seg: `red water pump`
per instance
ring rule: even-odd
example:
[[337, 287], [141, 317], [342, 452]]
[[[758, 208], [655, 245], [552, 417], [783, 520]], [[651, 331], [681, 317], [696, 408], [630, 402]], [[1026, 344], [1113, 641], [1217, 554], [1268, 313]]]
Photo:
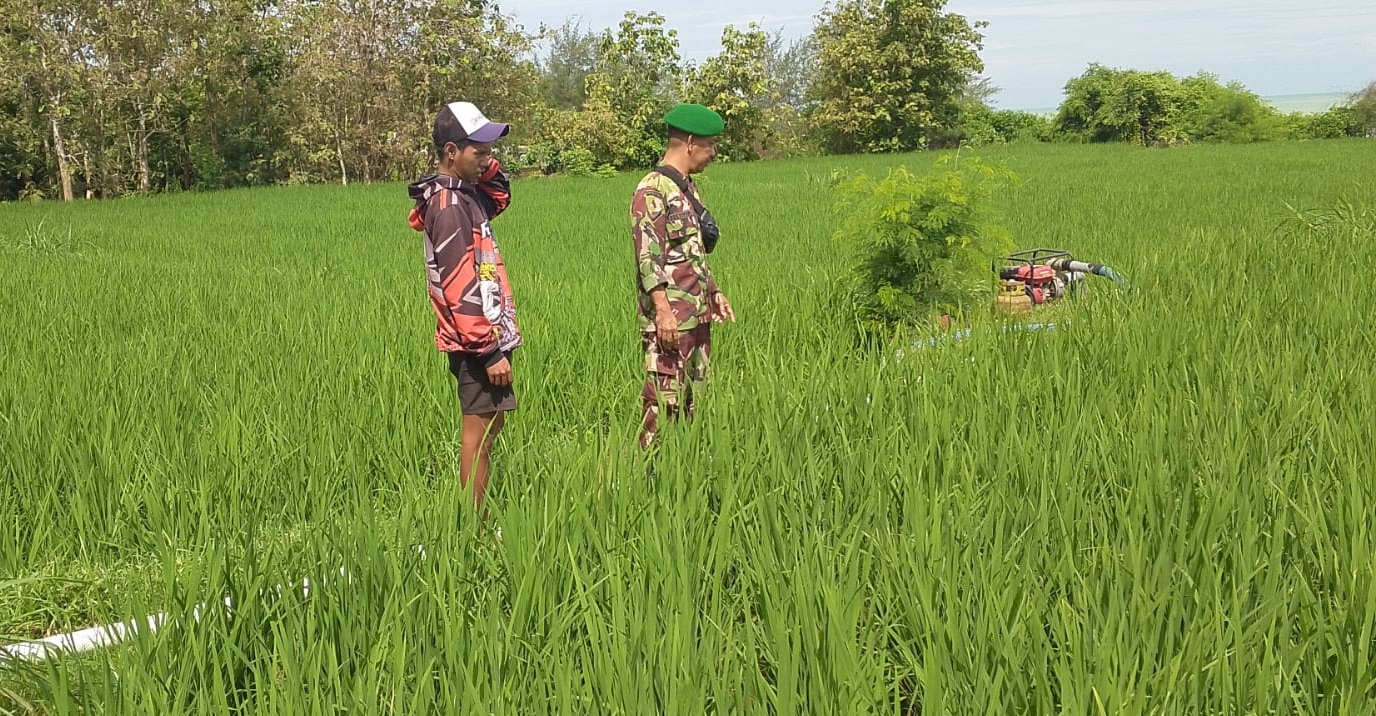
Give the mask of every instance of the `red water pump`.
[[1084, 277], [1091, 274], [1109, 278], [1121, 288], [1129, 288], [1125, 280], [1113, 269], [1104, 265], [1076, 261], [1070, 252], [1056, 249], [1036, 248], [1013, 253], [1003, 259], [1002, 265], [995, 267], [1001, 282], [998, 304], [1005, 311], [1016, 313], [1030, 311], [1033, 307], [1056, 301], [1072, 293], [1079, 294]]

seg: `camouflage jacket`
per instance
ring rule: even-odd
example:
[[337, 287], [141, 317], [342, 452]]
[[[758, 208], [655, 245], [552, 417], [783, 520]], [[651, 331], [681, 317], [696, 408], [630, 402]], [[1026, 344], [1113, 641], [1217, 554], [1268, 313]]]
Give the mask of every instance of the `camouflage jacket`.
[[[653, 331], [655, 311], [650, 291], [663, 285], [670, 306], [682, 330], [689, 330], [710, 320], [710, 299], [717, 291], [700, 233], [699, 218], [689, 198], [682, 193], [671, 179], [657, 172], [650, 172], [637, 186], [631, 204], [631, 223], [637, 261], [637, 284], [639, 323], [642, 331]], [[701, 202], [696, 185], [689, 180], [689, 187]]]

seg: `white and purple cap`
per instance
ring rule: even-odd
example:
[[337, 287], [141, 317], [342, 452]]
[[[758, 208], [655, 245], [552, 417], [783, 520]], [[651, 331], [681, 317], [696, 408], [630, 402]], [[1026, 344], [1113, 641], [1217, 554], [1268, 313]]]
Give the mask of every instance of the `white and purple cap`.
[[449, 103], [442, 108], [436, 118], [433, 133], [436, 148], [442, 148], [446, 143], [467, 141], [478, 143], [492, 143], [510, 132], [509, 124], [492, 122], [471, 102], [462, 101]]

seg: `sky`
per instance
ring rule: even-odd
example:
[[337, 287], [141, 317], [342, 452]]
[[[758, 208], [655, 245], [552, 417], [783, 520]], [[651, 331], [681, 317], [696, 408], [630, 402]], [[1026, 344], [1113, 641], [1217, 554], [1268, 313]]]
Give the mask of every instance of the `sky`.
[[[1182, 77], [1206, 70], [1225, 82], [1238, 81], [1265, 98], [1288, 95], [1355, 92], [1376, 80], [1376, 0], [973, 0], [948, 0], [945, 10], [990, 23], [982, 29], [984, 74], [999, 91], [990, 101], [998, 108], [1030, 110], [1052, 109], [1061, 103], [1065, 81], [1082, 74], [1093, 61], [1118, 69], [1165, 70]], [[665, 0], [584, 0], [574, 3], [551, 0], [502, 0], [500, 8], [529, 30], [574, 18], [592, 30], [616, 26], [625, 10], [658, 11], [678, 34], [682, 57], [700, 62], [718, 51], [721, 31], [729, 23], [741, 28], [752, 21], [791, 40], [808, 35], [823, 4], [815, 0], [702, 0], [672, 3]]]

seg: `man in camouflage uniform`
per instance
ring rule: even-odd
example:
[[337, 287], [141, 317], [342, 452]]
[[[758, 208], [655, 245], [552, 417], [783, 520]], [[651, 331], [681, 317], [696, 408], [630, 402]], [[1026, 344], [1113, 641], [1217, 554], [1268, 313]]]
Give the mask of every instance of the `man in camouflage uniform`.
[[643, 408], [640, 447], [649, 448], [655, 437], [662, 411], [671, 419], [694, 414], [693, 387], [706, 379], [710, 350], [710, 323], [736, 319], [728, 299], [718, 289], [706, 258], [716, 243], [716, 226], [689, 177], [702, 171], [714, 158], [716, 139], [725, 126], [719, 114], [701, 105], [679, 104], [664, 117], [668, 130], [668, 148], [659, 166], [643, 178], [635, 191], [631, 205], [632, 233], [636, 250], [638, 306], [646, 375], [642, 393]]

